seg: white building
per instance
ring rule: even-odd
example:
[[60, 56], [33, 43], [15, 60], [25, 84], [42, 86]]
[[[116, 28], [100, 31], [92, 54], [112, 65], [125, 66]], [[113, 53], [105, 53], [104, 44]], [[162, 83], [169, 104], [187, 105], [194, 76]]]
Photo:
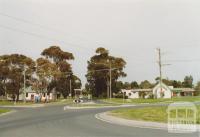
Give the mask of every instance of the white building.
[[155, 98], [172, 98], [173, 94], [169, 86], [168, 86], [163, 83], [158, 83], [153, 89], [153, 94]]
[[173, 88], [173, 86], [168, 86], [163, 83], [159, 83], [152, 89], [132, 89], [128, 90], [124, 89], [121, 90], [122, 93], [125, 93], [126, 96], [131, 99], [144, 98], [148, 98], [153, 97], [150, 95], [153, 95], [154, 98], [170, 98], [174, 97], [189, 96], [194, 96], [195, 94], [195, 90], [192, 88]]
[[41, 99], [41, 101], [45, 101], [46, 98], [48, 98], [48, 100], [53, 100], [54, 98], [54, 97], [53, 93], [49, 93], [45, 92], [41, 93], [37, 93], [37, 92], [31, 89], [31, 87], [29, 87], [28, 89], [27, 87], [26, 94], [26, 101], [35, 101], [35, 99], [38, 95]]
[[[35, 92], [37, 91], [32, 90], [32, 89], [31, 85], [30, 87], [27, 87], [26, 90], [26, 96], [25, 94], [26, 98], [26, 101], [30, 101], [34, 102], [36, 97], [39, 96], [40, 96], [41, 100], [42, 101], [44, 101], [47, 97], [48, 99], [49, 100], [54, 100], [56, 97], [54, 93], [54, 89], [51, 93], [48, 94], [47, 92], [39, 93]], [[20, 99], [21, 101], [24, 100], [24, 93], [23, 89], [20, 89], [19, 101]], [[13, 100], [11, 96], [8, 95], [7, 98], [9, 100]]]
[[195, 90], [192, 88], [175, 88], [172, 86], [168, 86], [163, 83], [158, 83], [153, 89], [153, 94], [155, 98], [170, 98], [174, 97], [189, 96], [194, 96]]
[[139, 93], [137, 92], [132, 92], [132, 90], [130, 90], [122, 89], [122, 93], [124, 93], [126, 97], [127, 96], [129, 98], [134, 99], [135, 98], [139, 98]]
[[144, 98], [148, 98], [150, 94], [151, 92], [152, 94], [152, 89], [132, 89], [130, 90], [122, 89], [121, 92], [126, 94], [124, 95], [131, 99], [136, 99], [141, 98], [141, 94], [144, 93]]

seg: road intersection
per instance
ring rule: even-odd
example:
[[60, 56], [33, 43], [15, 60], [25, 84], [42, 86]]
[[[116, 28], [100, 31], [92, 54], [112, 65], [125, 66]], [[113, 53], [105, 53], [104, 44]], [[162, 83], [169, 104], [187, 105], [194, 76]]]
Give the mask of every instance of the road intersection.
[[131, 127], [112, 124], [110, 123], [104, 122], [95, 118], [96, 114], [112, 110], [117, 108], [105, 108], [91, 109], [69, 110], [64, 110], [64, 105], [57, 105], [55, 106], [50, 106], [35, 108], [16, 108], [17, 112], [6, 115], [0, 117], [0, 137], [198, 137], [198, 133], [192, 134], [169, 134], [166, 130], [154, 129], [147, 129], [135, 127]]

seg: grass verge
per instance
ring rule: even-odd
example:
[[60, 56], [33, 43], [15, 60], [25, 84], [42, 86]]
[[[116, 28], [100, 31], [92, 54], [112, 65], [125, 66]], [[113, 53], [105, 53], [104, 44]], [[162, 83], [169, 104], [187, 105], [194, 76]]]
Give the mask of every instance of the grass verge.
[[58, 99], [60, 100], [49, 102], [51, 103], [45, 103], [41, 102], [41, 103], [28, 102], [24, 103], [23, 101], [16, 102], [16, 103], [15, 105], [13, 101], [7, 101], [5, 100], [1, 101], [0, 99], [0, 106], [15, 106], [13, 105], [18, 106], [30, 105], [43, 104], [55, 105], [59, 104], [57, 105], [62, 104], [68, 104], [73, 103], [73, 100], [71, 99]]
[[[167, 123], [168, 117], [167, 111], [167, 107], [165, 106], [161, 106], [163, 107], [153, 107], [137, 108], [126, 108], [115, 110], [112, 111], [108, 113], [110, 115], [122, 118], [131, 120], [146, 121], [156, 122]], [[184, 111], [180, 111], [179, 114], [179, 116], [183, 117], [185, 116], [185, 112]], [[200, 119], [198, 116], [197, 119], [197, 123], [200, 124]], [[198, 105], [197, 110], [200, 111], [200, 106], [199, 107]], [[174, 114], [175, 116], [175, 113]]]
[[177, 97], [170, 99], [123, 99], [125, 100], [117, 98], [107, 99], [102, 99], [102, 101], [111, 103], [124, 104], [122, 103], [129, 104], [134, 104], [149, 103], [171, 103], [180, 101], [189, 102], [200, 102], [200, 97], [198, 96], [194, 96], [196, 97]]
[[29, 102], [25, 102], [27, 103], [21, 102], [17, 102], [15, 105], [13, 101], [7, 101], [3, 100], [5, 101], [0, 101], [0, 106], [5, 106], [10, 105], [8, 106], [17, 105], [31, 105], [35, 103]]
[[6, 109], [0, 109], [0, 114], [6, 113], [11, 111], [7, 109]]

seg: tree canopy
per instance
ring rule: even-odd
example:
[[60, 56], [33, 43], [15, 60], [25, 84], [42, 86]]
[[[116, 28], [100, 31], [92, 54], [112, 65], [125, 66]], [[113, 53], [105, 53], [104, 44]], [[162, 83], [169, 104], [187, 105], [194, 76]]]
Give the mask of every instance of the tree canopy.
[[[12, 96], [14, 100], [15, 98], [19, 99], [19, 94], [23, 92], [23, 85], [25, 82], [26, 86], [31, 86], [33, 90], [39, 93], [50, 92], [54, 89], [58, 94], [62, 94], [66, 99], [70, 93], [70, 89], [72, 89], [72, 96], [75, 96], [74, 89], [80, 89], [82, 85], [80, 78], [78, 76], [74, 75], [70, 61], [75, 59], [73, 54], [67, 51], [65, 51], [58, 46], [50, 46], [42, 51], [40, 57], [34, 61], [33, 59], [24, 55], [20, 54], [8, 54], [0, 56], [0, 96]], [[102, 47], [98, 47], [93, 56], [87, 62], [87, 75], [86, 73], [87, 82], [84, 88], [95, 97], [105, 97], [109, 96], [109, 91], [111, 87], [112, 92], [117, 93], [123, 89], [153, 88], [158, 82], [159, 78], [160, 77], [156, 78], [156, 83], [152, 83], [147, 80], [145, 80], [140, 83], [136, 81], [128, 82], [122, 82], [120, 78], [126, 77], [126, 73], [124, 71], [125, 65], [126, 67], [126, 62], [123, 58], [119, 57], [112, 56], [108, 50]], [[169, 86], [173, 86], [175, 88], [193, 88], [193, 78], [190, 74], [190, 76], [185, 76], [184, 80], [182, 81], [163, 79], [162, 82]], [[199, 82], [195, 88], [198, 91], [200, 91], [200, 85]], [[24, 82], [24, 75], [26, 80]]]
[[20, 90], [23, 86], [24, 79], [23, 78], [25, 71], [26, 73], [26, 77], [27, 81], [29, 79], [30, 81], [32, 75], [34, 71], [35, 63], [32, 59], [24, 55], [16, 54], [11, 54], [9, 55], [4, 55], [0, 56], [0, 77], [1, 75], [0, 82], [0, 91], [2, 95], [11, 95], [13, 98], [17, 97], [17, 99], [19, 98]]
[[[46, 75], [49, 79], [47, 89], [49, 93], [52, 89], [56, 89], [57, 92], [62, 94], [65, 98], [69, 95], [70, 91], [70, 81], [71, 79], [71, 83], [72, 89], [79, 88], [81, 88], [81, 81], [78, 77], [73, 74], [72, 68], [68, 61], [70, 60], [74, 60], [74, 57], [72, 53], [65, 51], [63, 51], [60, 47], [56, 46], [52, 46], [48, 48], [43, 50], [41, 54], [42, 55], [46, 58], [39, 58], [38, 61], [38, 67], [41, 67], [42, 71], [46, 72], [42, 74]], [[73, 94], [74, 96], [74, 92], [73, 90]]]
[[71, 65], [68, 61], [70, 60], [74, 60], [74, 57], [72, 53], [63, 50], [58, 46], [52, 46], [43, 50], [41, 54], [42, 56], [35, 61], [31, 58], [24, 55], [19, 54], [15, 54], [5, 55], [0, 56], [0, 95], [8, 96], [19, 99], [20, 92], [23, 92], [24, 76], [25, 74], [25, 80], [26, 86], [31, 86], [33, 90], [39, 93], [46, 92], [51, 92], [52, 89], [56, 89], [56, 92], [62, 94], [66, 98], [69, 94], [69, 85], [71, 79], [72, 83], [72, 89], [77, 88], [81, 88], [81, 80], [76, 76], [73, 73]]
[[116, 88], [116, 84], [117, 80], [121, 77], [125, 77], [126, 75], [123, 70], [125, 67], [126, 63], [124, 59], [119, 57], [115, 57], [110, 55], [108, 50], [104, 48], [100, 47], [96, 49], [96, 54], [90, 58], [90, 61], [88, 61], [88, 73], [86, 76], [88, 83], [87, 85], [94, 96], [96, 97], [105, 96], [103, 97], [107, 96], [107, 91], [109, 84], [110, 75], [109, 72], [111, 68], [111, 73], [112, 89]]
[[42, 55], [46, 57], [46, 58], [50, 58], [56, 63], [63, 61], [70, 60], [74, 59], [74, 57], [72, 53], [61, 50], [60, 47], [56, 46], [52, 46], [48, 48], [43, 50], [44, 51], [40, 54]]

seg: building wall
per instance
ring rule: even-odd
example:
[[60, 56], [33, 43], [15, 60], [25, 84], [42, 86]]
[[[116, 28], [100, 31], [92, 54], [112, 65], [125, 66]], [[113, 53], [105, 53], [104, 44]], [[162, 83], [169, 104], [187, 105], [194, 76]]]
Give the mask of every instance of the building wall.
[[[26, 100], [29, 101], [34, 101], [35, 100], [35, 96], [38, 94], [34, 93], [26, 93]], [[31, 99], [31, 97], [33, 94], [33, 99]]]
[[139, 98], [139, 92], [132, 92], [132, 90], [122, 90], [123, 94], [124, 92], [126, 96], [128, 96], [129, 99], [134, 99]]
[[[29, 101], [34, 101], [36, 96], [39, 94], [36, 93], [27, 93], [26, 100]], [[41, 100], [44, 101], [46, 99], [47, 95], [47, 93], [41, 93], [40, 97], [41, 95]], [[53, 100], [53, 93], [49, 93], [49, 100]], [[33, 97], [34, 98], [31, 97], [32, 95]]]
[[139, 98], [139, 92], [131, 92], [131, 96], [130, 94], [129, 98], [135, 99]]
[[[172, 96], [172, 94], [171, 90], [163, 88], [161, 90], [160, 86], [159, 88], [157, 88], [153, 90], [153, 94], [156, 95], [157, 98], [171, 98]], [[162, 91], [163, 93], [164, 96], [162, 96]]]

